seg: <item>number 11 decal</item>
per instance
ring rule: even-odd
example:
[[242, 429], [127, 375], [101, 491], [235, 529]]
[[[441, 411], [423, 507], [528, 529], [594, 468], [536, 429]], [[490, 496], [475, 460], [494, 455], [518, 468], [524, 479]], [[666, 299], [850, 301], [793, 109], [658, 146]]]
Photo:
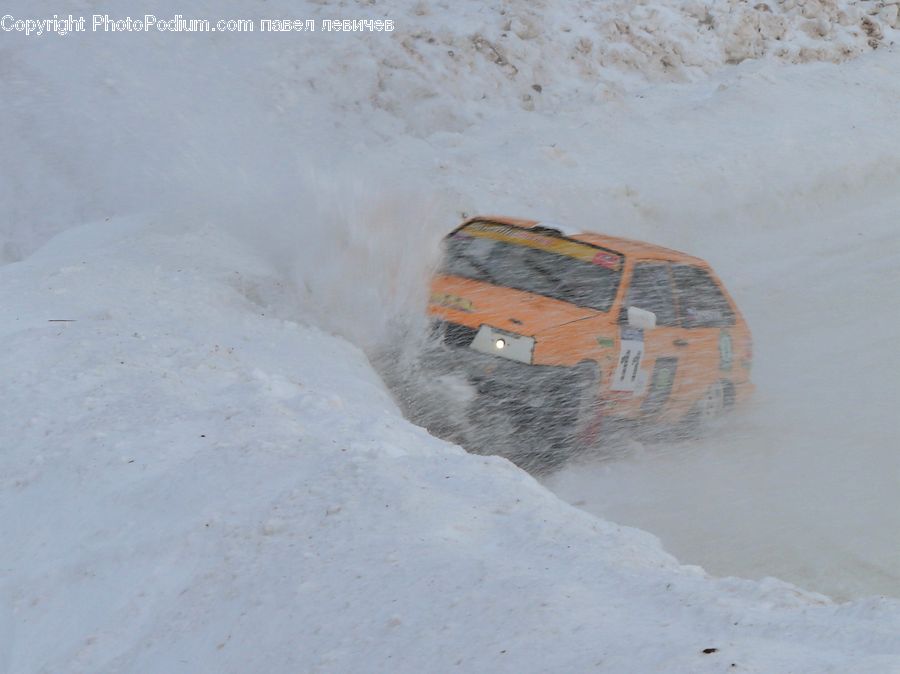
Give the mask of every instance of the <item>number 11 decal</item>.
[[643, 332], [639, 330], [623, 329], [621, 333], [620, 348], [620, 353], [616, 370], [613, 376], [611, 391], [634, 391], [637, 385], [640, 366], [644, 351]]

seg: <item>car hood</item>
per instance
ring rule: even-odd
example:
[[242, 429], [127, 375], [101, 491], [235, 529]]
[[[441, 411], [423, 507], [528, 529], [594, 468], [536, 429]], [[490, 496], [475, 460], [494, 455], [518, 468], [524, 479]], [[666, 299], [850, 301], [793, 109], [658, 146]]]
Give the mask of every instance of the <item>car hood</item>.
[[596, 310], [581, 307], [562, 301], [526, 292], [459, 277], [442, 275], [434, 278], [431, 285], [431, 295], [429, 301], [429, 313], [453, 322], [476, 328], [483, 324], [525, 336], [535, 336], [542, 332], [568, 323], [602, 315]]

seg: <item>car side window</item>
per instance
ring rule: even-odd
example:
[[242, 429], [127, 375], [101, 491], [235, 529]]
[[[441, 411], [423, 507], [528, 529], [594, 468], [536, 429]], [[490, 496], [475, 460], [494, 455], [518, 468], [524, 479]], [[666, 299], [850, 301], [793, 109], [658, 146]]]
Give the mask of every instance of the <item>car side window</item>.
[[681, 321], [684, 328], [713, 327], [725, 327], [734, 325], [735, 317], [732, 308], [716, 282], [706, 269], [690, 265], [673, 265], [672, 269], [675, 283]]
[[673, 297], [673, 292], [668, 263], [647, 263], [636, 263], [633, 271], [624, 310], [631, 306], [653, 312], [656, 316], [658, 325], [670, 326], [676, 324], [676, 315]]

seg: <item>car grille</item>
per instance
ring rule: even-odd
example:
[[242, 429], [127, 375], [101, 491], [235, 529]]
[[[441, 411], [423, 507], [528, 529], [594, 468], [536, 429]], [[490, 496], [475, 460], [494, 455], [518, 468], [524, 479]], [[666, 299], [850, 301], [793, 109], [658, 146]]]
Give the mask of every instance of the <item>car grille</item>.
[[462, 325], [445, 321], [435, 321], [434, 328], [435, 333], [441, 335], [441, 341], [448, 346], [459, 347], [468, 347], [474, 339], [477, 333], [477, 329], [472, 328]]

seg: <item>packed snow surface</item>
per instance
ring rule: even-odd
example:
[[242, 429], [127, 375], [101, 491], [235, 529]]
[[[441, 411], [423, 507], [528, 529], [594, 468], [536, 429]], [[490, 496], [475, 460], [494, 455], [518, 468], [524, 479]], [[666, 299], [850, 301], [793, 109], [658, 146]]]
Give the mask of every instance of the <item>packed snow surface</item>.
[[[898, 338], [900, 163], [900, 55], [893, 50], [898, 5], [872, 2], [657, 2], [649, 3], [286, 3], [193, 3], [190, 12], [214, 18], [393, 18], [392, 34], [0, 34], [0, 114], [6, 147], [0, 159], [0, 256], [0, 449], [0, 672], [475, 671], [900, 672], [900, 602], [872, 595], [898, 595]], [[463, 213], [504, 212], [650, 240], [706, 257], [717, 268], [754, 328], [757, 400], [696, 443], [638, 444], [613, 460], [595, 456], [540, 483], [502, 459], [468, 454], [406, 421], [369, 358], [413, 344], [438, 239]], [[179, 3], [122, 3], [116, 13], [188, 13]], [[14, 16], [52, 16], [60, 7], [41, 2], [12, 2]], [[98, 11], [91, 2], [72, 2], [72, 13]]]
[[745, 671], [882, 671], [896, 664], [900, 651], [900, 605], [876, 599], [841, 606], [778, 581], [713, 580], [696, 567], [682, 567], [648, 534], [604, 522], [568, 506], [506, 460], [467, 454], [405, 421], [360, 350], [320, 330], [270, 313], [262, 297], [278, 297], [280, 277], [250, 250], [217, 230], [199, 226], [177, 235], [156, 233], [154, 224], [115, 222], [70, 230], [26, 261], [2, 268], [4, 408], [2, 471], [3, 526], [3, 605], [0, 660], [8, 671], [440, 671], [459, 666], [470, 671], [502, 670], [720, 671], [734, 663]]

